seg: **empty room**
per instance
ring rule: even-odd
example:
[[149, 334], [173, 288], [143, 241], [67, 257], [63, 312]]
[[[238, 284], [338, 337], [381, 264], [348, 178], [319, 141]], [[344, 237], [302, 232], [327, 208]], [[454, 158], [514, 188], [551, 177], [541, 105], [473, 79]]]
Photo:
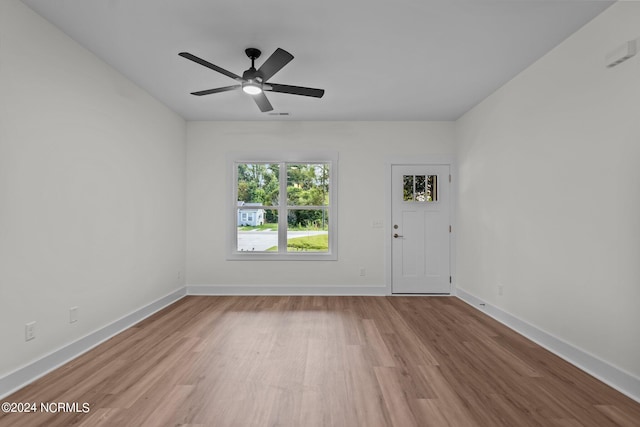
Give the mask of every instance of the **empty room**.
[[0, 426], [544, 426], [640, 426], [640, 1], [561, 0], [237, 1], [205, 0], [0, 0]]

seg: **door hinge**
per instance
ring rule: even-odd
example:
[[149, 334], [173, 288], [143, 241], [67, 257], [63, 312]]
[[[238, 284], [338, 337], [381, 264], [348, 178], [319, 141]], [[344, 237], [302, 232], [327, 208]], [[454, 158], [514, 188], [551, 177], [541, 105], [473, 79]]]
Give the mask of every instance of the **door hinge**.
[[451, 285], [452, 282], [452, 276], [450, 276], [450, 280], [449, 281]]
[[449, 229], [450, 234], [452, 231], [452, 227], [450, 224]]
[[449, 175], [449, 182], [453, 181], [452, 180], [452, 177], [450, 173]]

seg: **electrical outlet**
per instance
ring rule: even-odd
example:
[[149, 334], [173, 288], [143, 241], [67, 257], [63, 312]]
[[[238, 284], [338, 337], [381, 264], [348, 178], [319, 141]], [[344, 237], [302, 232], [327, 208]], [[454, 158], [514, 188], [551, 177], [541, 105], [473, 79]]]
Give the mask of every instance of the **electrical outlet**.
[[182, 271], [178, 271], [177, 276], [178, 281], [181, 281], [182, 279]]
[[74, 323], [78, 321], [78, 307], [76, 306], [69, 309], [69, 323]]
[[501, 284], [499, 285], [498, 286], [498, 295], [501, 296], [503, 295], [504, 289], [503, 285]]
[[29, 341], [34, 339], [35, 337], [35, 326], [36, 322], [34, 321], [25, 324], [25, 341]]
[[366, 276], [366, 269], [364, 268], [360, 268], [360, 272], [359, 275], [362, 276]]

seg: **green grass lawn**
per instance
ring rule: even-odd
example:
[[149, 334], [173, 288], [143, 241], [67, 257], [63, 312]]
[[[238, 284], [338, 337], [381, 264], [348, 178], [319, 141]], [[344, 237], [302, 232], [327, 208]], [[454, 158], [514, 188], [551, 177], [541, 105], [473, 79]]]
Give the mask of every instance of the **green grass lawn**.
[[[297, 251], [320, 252], [324, 252], [328, 251], [328, 234], [318, 234], [320, 235], [306, 236], [289, 239], [287, 241], [287, 252]], [[277, 247], [275, 246], [266, 250], [268, 251], [276, 251]]]
[[[278, 229], [278, 223], [266, 223], [266, 224], [255, 226], [237, 226], [238, 231], [253, 231], [257, 230], [262, 231], [266, 230], [277, 231]], [[287, 229], [291, 231], [307, 231], [305, 230], [319, 231], [321, 228], [314, 228], [300, 225], [296, 226], [289, 224]], [[325, 226], [324, 231], [328, 231], [328, 227]]]

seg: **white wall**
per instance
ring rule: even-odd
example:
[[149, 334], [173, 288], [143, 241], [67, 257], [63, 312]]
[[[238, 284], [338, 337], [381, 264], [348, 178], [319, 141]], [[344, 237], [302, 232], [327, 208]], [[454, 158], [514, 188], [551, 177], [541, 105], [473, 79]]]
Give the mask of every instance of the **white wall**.
[[[640, 105], [640, 55], [613, 69], [604, 68], [604, 56], [626, 41], [640, 37], [640, 2], [617, 3], [460, 119], [456, 125], [457, 157], [459, 172], [457, 254], [457, 283], [458, 287], [631, 374], [640, 377]], [[504, 295], [498, 296], [498, 284], [504, 285]]]
[[[184, 232], [185, 122], [148, 95], [16, 0], [1, 0], [0, 5], [0, 343], [0, 377], [97, 329], [171, 292], [181, 285], [176, 273], [184, 270]], [[36, 320], [36, 340], [24, 342], [24, 323]], [[79, 322], [69, 325], [69, 309], [73, 306], [79, 306]]]
[[[372, 227], [372, 220], [385, 220], [384, 179], [385, 163], [391, 159], [408, 158], [431, 154], [451, 154], [453, 150], [453, 122], [189, 122], [188, 126], [187, 165], [187, 283], [193, 285], [281, 285], [320, 286], [325, 285], [384, 286], [384, 229]], [[229, 200], [226, 158], [227, 152], [245, 151], [283, 150], [336, 150], [339, 154], [338, 221], [338, 261], [226, 261], [225, 228], [229, 223], [228, 210], [224, 203]], [[366, 268], [366, 277], [359, 276], [359, 268]]]

